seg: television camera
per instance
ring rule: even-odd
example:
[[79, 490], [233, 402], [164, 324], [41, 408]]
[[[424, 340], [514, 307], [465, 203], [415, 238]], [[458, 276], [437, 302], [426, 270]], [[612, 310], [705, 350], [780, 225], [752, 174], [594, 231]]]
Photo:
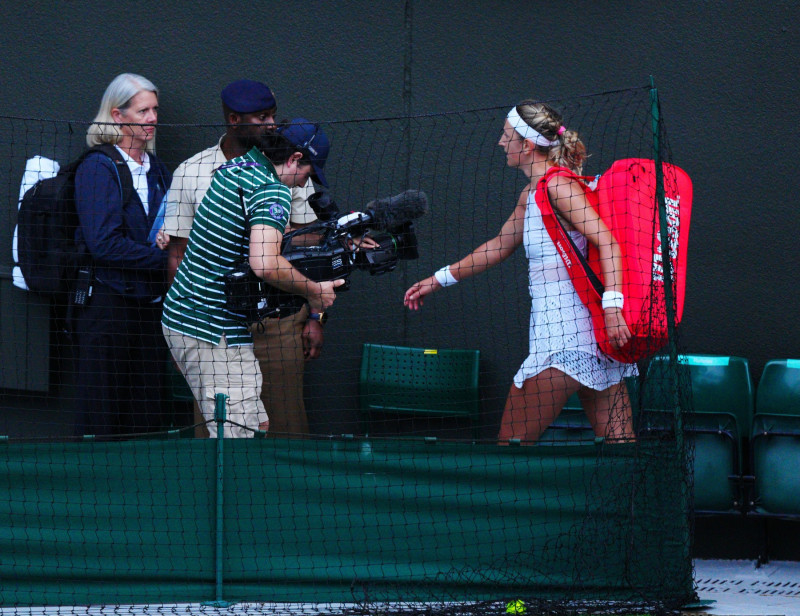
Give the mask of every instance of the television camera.
[[[373, 275], [381, 275], [394, 270], [400, 260], [418, 259], [418, 248], [413, 221], [427, 212], [428, 203], [426, 194], [418, 190], [407, 190], [397, 195], [374, 200], [368, 203], [363, 210], [341, 215], [336, 204], [325, 191], [317, 192], [309, 197], [309, 204], [317, 216], [318, 222], [285, 234], [280, 252], [292, 265], [308, 278], [317, 282], [342, 279], [347, 282], [337, 288], [337, 292], [348, 289], [352, 272], [356, 270], [366, 271]], [[304, 297], [284, 292], [256, 277], [251, 271], [248, 261], [244, 259], [226, 277], [226, 306], [229, 311], [240, 316], [248, 322], [287, 316], [296, 312], [307, 302]], [[373, 248], [359, 247], [359, 239], [367, 235], [378, 245]]]

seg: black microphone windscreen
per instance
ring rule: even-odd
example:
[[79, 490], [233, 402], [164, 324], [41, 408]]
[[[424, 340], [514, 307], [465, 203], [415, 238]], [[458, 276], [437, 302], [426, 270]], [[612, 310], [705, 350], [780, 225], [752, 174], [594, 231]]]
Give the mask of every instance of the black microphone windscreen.
[[428, 212], [428, 198], [424, 191], [413, 189], [408, 189], [397, 195], [376, 199], [366, 205], [365, 209], [371, 212], [374, 219], [373, 222], [376, 227], [388, 229], [397, 227], [409, 221], [420, 217]]

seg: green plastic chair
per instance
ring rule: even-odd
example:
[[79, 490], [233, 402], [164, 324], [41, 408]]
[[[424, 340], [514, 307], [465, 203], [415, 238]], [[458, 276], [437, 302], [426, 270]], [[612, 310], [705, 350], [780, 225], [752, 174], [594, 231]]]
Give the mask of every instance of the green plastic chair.
[[800, 416], [800, 360], [796, 359], [768, 360], [763, 370], [756, 393], [756, 399], [755, 412], [779, 415], [793, 415]]
[[798, 489], [798, 469], [800, 469], [800, 416], [788, 415], [757, 414], [754, 419], [752, 439], [752, 459], [754, 474], [754, 491], [753, 506], [754, 512], [786, 517], [800, 517], [800, 489]]
[[[584, 410], [577, 393], [570, 397], [559, 415], [540, 437], [539, 442], [550, 444], [571, 444], [593, 442], [596, 437]], [[638, 402], [638, 377], [628, 377], [626, 381], [632, 406], [632, 412], [636, 417]]]
[[677, 367], [670, 366], [668, 357], [654, 356], [648, 368], [644, 386], [642, 406], [651, 419], [660, 413], [664, 415], [663, 426], [670, 425], [672, 378], [678, 378], [680, 383], [691, 384], [692, 413], [685, 417], [684, 428], [687, 435], [687, 444], [694, 449], [694, 508], [696, 513], [739, 512], [744, 506], [742, 495], [743, 452], [749, 436], [753, 418], [754, 400], [748, 360], [742, 357], [707, 355], [682, 355]]
[[758, 513], [790, 517], [800, 517], [800, 490], [798, 486], [798, 470], [800, 466], [800, 360], [771, 360], [765, 365], [757, 390], [755, 412], [751, 437], [751, 456], [754, 479], [753, 508]]
[[[680, 381], [691, 381], [692, 401], [692, 408], [695, 413], [726, 413], [734, 416], [738, 433], [741, 439], [746, 438], [750, 430], [754, 408], [753, 389], [748, 360], [741, 357], [709, 355], [681, 355], [678, 367]], [[658, 356], [653, 358], [648, 368], [646, 381], [652, 384], [667, 384], [672, 375], [668, 365], [669, 359], [663, 356]], [[648, 408], [670, 408], [662, 398], [664, 393], [670, 391], [670, 386], [662, 387], [660, 393], [657, 387], [645, 386], [644, 406]]]
[[466, 417], [471, 421], [474, 437], [478, 438], [480, 411], [479, 388], [479, 351], [464, 349], [429, 349], [366, 343], [363, 348], [359, 385], [359, 405], [364, 432], [368, 433], [368, 423], [376, 413], [393, 413], [398, 414], [449, 417]]
[[743, 505], [741, 495], [739, 449], [736, 442], [737, 428], [734, 417], [724, 413], [698, 413], [691, 420], [686, 444], [695, 451], [693, 471], [694, 493], [694, 509], [696, 513], [713, 512], [739, 512]]
[[575, 394], [569, 400], [553, 423], [545, 429], [539, 439], [539, 444], [562, 445], [572, 445], [593, 442], [596, 437], [578, 398]]

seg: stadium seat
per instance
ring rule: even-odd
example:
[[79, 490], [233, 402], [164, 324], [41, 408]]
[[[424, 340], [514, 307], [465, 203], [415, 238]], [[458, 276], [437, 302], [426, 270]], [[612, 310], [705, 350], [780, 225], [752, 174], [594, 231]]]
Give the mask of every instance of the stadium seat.
[[474, 438], [478, 437], [480, 407], [478, 383], [479, 379], [479, 351], [464, 349], [428, 349], [386, 345], [364, 344], [359, 383], [359, 403], [362, 422], [367, 433], [367, 422], [377, 413], [450, 417], [467, 417], [471, 422]]
[[661, 356], [652, 359], [647, 371], [642, 403], [647, 419], [644, 430], [657, 431], [671, 425], [674, 405], [669, 398], [673, 395], [673, 379], [677, 378], [679, 384], [690, 383], [692, 412], [684, 417], [684, 427], [688, 446], [694, 450], [694, 509], [696, 513], [740, 512], [745, 508], [742, 493], [743, 455], [753, 416], [753, 391], [747, 359], [739, 357], [704, 355], [682, 355], [676, 368], [670, 367], [668, 358]]
[[755, 513], [796, 517], [800, 516], [800, 491], [798, 487], [798, 470], [800, 466], [800, 360], [770, 360], [765, 366], [757, 389], [755, 413], [751, 438], [751, 451], [754, 480], [753, 509]]
[[768, 361], [763, 370], [756, 393], [756, 413], [765, 413], [779, 415], [791, 415], [800, 416], [800, 359], [784, 359]]
[[[590, 423], [584, 411], [581, 401], [576, 393], [571, 396], [556, 419], [544, 432], [538, 442], [545, 444], [573, 444], [595, 440], [595, 435]], [[638, 404], [638, 377], [631, 377], [626, 380], [633, 411], [635, 417]]]
[[707, 355], [681, 355], [679, 361], [677, 371], [670, 371], [668, 358], [661, 356], [654, 357], [648, 367], [646, 383], [643, 394], [643, 407], [654, 409], [671, 409], [673, 405], [670, 399], [672, 390], [671, 379], [677, 376], [679, 383], [691, 383], [691, 409], [696, 413], [724, 413], [732, 415], [735, 419], [740, 451], [749, 434], [754, 410], [753, 389], [748, 360], [742, 357]]
[[595, 441], [595, 436], [594, 432], [576, 393], [567, 402], [559, 415], [554, 421], [542, 434], [539, 439], [540, 444], [562, 444], [569, 445]]

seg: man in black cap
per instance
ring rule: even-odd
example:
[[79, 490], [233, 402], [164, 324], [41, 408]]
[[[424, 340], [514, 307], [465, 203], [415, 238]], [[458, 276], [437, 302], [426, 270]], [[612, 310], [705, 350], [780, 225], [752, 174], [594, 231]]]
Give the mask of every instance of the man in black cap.
[[[168, 274], [171, 283], [184, 256], [195, 213], [211, 183], [214, 171], [231, 159], [246, 154], [267, 132], [275, 130], [276, 100], [270, 88], [261, 82], [243, 79], [230, 84], [220, 93], [227, 129], [217, 144], [195, 155], [181, 164], [175, 171], [168, 196], [163, 232], [170, 236]], [[303, 374], [305, 361], [319, 357], [323, 341], [322, 323], [313, 318], [307, 306], [294, 315], [278, 319], [266, 319], [258, 329], [253, 328], [254, 348], [264, 379], [261, 398], [270, 417], [270, 429], [273, 434], [308, 434], [308, 425], [303, 396]], [[317, 220], [306, 200], [315, 191], [310, 178], [306, 185], [292, 189], [291, 214], [290, 223], [292, 228], [302, 227]], [[196, 407], [195, 416], [198, 423], [203, 420]], [[203, 427], [197, 432], [201, 437], [208, 434]]]
[[277, 107], [274, 96], [266, 84], [249, 80], [239, 80], [228, 85], [221, 94], [224, 117], [227, 126], [226, 131], [217, 144], [195, 155], [182, 163], [175, 171], [169, 193], [163, 230], [170, 238], [169, 278], [171, 282], [184, 255], [196, 210], [210, 185], [215, 170], [229, 160], [247, 153], [267, 131], [274, 130]]

